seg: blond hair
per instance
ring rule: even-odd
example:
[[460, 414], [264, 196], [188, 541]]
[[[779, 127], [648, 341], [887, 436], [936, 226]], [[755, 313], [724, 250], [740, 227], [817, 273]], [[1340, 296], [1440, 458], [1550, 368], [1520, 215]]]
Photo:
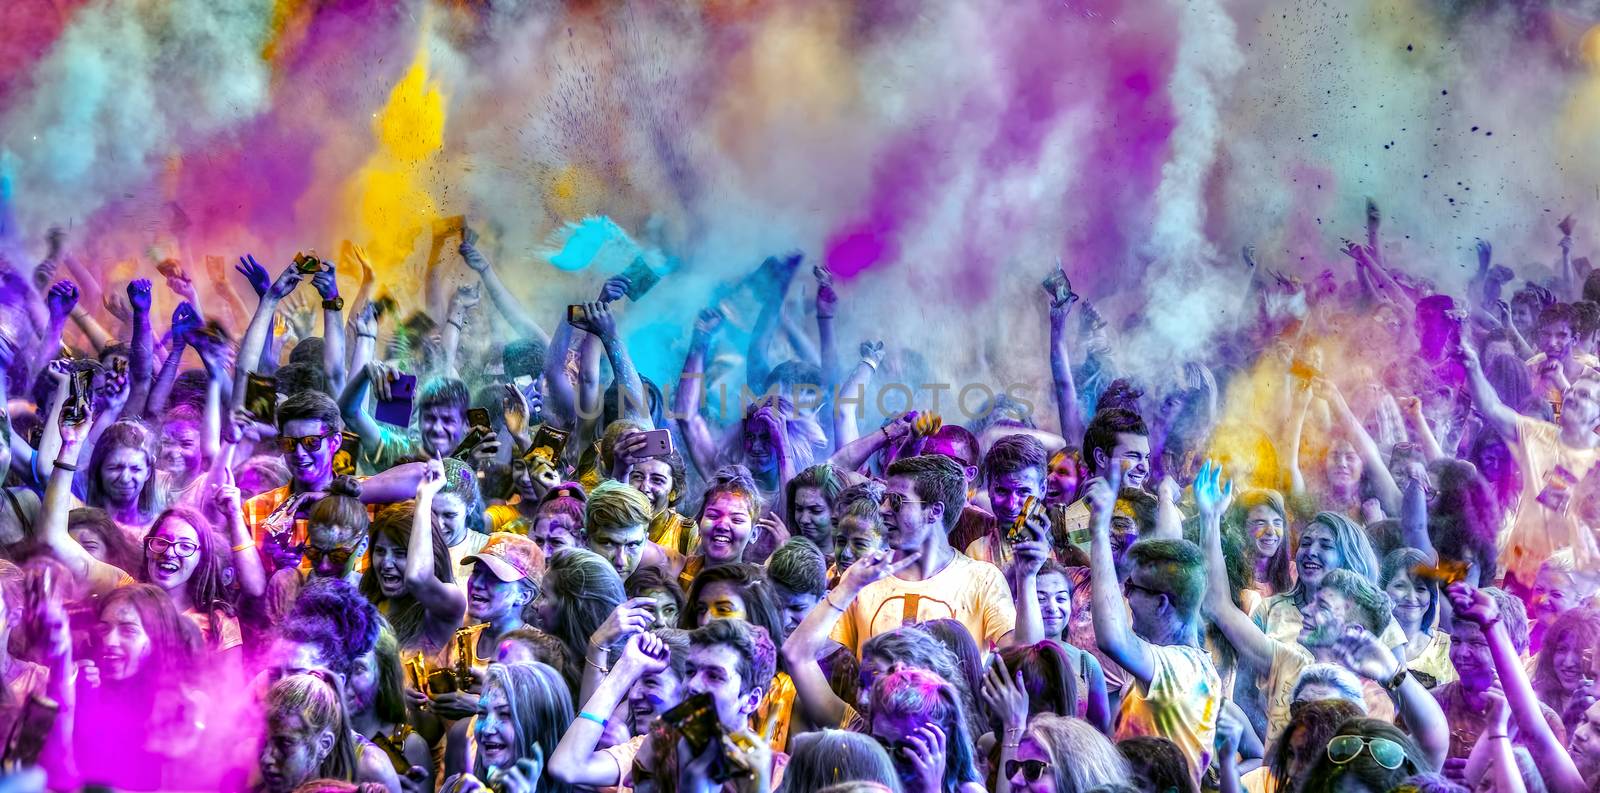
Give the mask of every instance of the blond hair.
[[587, 531], [604, 530], [623, 527], [649, 524], [653, 516], [653, 510], [649, 498], [636, 488], [618, 481], [608, 480], [595, 488], [588, 497], [585, 513], [585, 523]]

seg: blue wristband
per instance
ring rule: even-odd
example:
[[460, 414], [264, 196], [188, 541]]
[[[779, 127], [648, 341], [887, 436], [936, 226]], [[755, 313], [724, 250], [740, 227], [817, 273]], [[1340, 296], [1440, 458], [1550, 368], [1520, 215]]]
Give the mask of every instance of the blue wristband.
[[579, 719], [586, 719], [598, 724], [604, 728], [608, 726], [608, 720], [586, 711], [580, 711], [578, 715]]

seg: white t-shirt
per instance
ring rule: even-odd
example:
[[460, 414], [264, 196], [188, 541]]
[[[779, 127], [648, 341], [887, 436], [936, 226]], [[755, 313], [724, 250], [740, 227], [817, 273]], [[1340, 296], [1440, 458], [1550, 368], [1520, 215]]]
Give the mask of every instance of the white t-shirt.
[[1200, 647], [1149, 645], [1153, 671], [1148, 688], [1131, 675], [1121, 707], [1116, 717], [1114, 734], [1116, 741], [1139, 736], [1163, 737], [1173, 741], [1185, 755], [1197, 785], [1205, 769], [1209, 767], [1215, 741], [1216, 725], [1224, 694], [1220, 677], [1208, 652]]

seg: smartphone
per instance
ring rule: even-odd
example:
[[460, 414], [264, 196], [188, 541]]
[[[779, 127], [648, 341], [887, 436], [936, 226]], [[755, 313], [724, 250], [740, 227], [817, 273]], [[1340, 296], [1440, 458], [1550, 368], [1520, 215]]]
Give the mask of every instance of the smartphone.
[[490, 415], [488, 409], [478, 408], [470, 408], [467, 412], [467, 422], [468, 426], [492, 431], [493, 426], [490, 422]]
[[90, 406], [89, 399], [91, 395], [93, 372], [85, 368], [79, 368], [72, 371], [69, 377], [68, 394], [61, 411], [61, 420], [67, 424], [79, 424], [88, 419]]
[[663, 429], [637, 433], [645, 438], [645, 445], [642, 451], [649, 457], [658, 458], [667, 456], [672, 452], [673, 448], [670, 431]]
[[586, 307], [582, 304], [569, 304], [567, 312], [568, 323], [572, 325], [576, 325], [586, 320], [587, 316]]
[[660, 277], [651, 269], [642, 257], [636, 257], [627, 269], [620, 274], [628, 280], [629, 284], [626, 294], [630, 301], [637, 302], [660, 281]]
[[513, 382], [517, 389], [526, 396], [534, 383], [534, 377], [531, 375], [523, 375], [514, 379]]
[[1023, 507], [1018, 516], [1009, 528], [1006, 538], [1007, 543], [1013, 545], [1031, 540], [1032, 536], [1027, 524], [1029, 518], [1034, 512], [1036, 505], [1035, 497], [1029, 495], [1025, 500]]
[[1543, 488], [1536, 497], [1537, 502], [1553, 511], [1564, 514], [1571, 502], [1571, 491], [1579, 482], [1575, 474], [1563, 466], [1557, 465], [1545, 475]]
[[678, 731], [696, 756], [714, 741], [720, 741], [723, 731], [711, 697], [709, 693], [702, 693], [689, 698], [662, 714], [661, 718]]
[[276, 381], [274, 376], [250, 372], [247, 377], [244, 405], [247, 412], [255, 421], [265, 424], [274, 424], [277, 399]]
[[390, 386], [390, 398], [386, 400], [379, 400], [374, 411], [374, 418], [385, 423], [401, 427], [409, 426], [412, 414], [412, 405], [417, 382], [416, 375], [398, 374]]
[[293, 264], [300, 273], [310, 275], [321, 271], [325, 268], [323, 264], [315, 255], [302, 252], [303, 253], [297, 253], [293, 260]]
[[1058, 263], [1057, 269], [1044, 279], [1041, 286], [1054, 303], [1058, 305], [1071, 299], [1072, 293], [1070, 281], [1066, 275], [1060, 268]]
[[532, 449], [547, 448], [551, 449], [554, 460], [560, 460], [562, 456], [570, 435], [568, 431], [552, 427], [547, 424], [541, 424], [535, 433], [532, 444]]
[[341, 433], [341, 443], [332, 460], [332, 470], [335, 475], [346, 475], [353, 476], [356, 472], [356, 462], [359, 456], [360, 446], [360, 436], [354, 432], [347, 430]]

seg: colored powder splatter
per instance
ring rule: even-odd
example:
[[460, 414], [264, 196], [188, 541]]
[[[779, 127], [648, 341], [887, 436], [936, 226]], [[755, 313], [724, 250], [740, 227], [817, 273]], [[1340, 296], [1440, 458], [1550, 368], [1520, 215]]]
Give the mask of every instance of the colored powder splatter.
[[429, 58], [426, 46], [419, 46], [410, 66], [392, 90], [385, 105], [377, 112], [372, 127], [377, 147], [353, 179], [350, 186], [358, 230], [352, 235], [362, 243], [379, 275], [397, 278], [404, 275], [398, 268], [409, 258], [418, 238], [440, 212], [430, 188], [435, 159], [443, 146], [446, 115], [445, 97], [439, 84], [429, 78]]

